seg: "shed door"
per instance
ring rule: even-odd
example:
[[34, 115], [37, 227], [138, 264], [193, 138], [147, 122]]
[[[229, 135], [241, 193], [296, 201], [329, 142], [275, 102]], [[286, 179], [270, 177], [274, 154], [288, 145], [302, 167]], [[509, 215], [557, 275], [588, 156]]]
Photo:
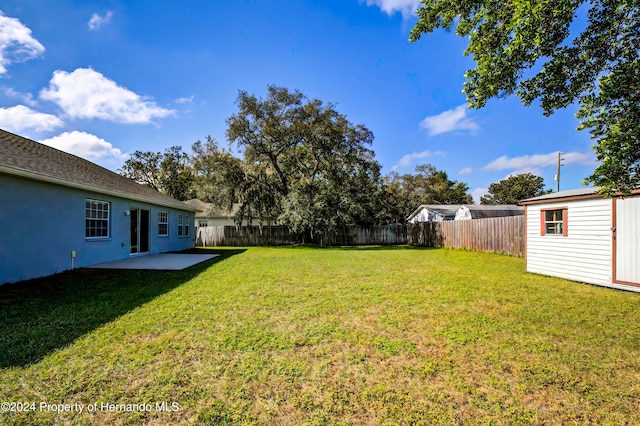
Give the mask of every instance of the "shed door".
[[640, 197], [616, 199], [616, 254], [615, 258], [616, 264], [616, 281], [619, 282], [640, 285]]

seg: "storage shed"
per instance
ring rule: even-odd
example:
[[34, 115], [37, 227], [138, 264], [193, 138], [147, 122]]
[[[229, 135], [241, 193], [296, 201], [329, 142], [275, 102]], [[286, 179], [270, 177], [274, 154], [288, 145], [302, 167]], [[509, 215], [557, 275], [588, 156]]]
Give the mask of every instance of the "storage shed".
[[528, 199], [520, 203], [525, 206], [526, 228], [526, 244], [525, 255], [527, 271], [587, 283], [621, 289], [640, 292], [640, 190], [634, 191], [632, 195], [626, 197], [618, 196], [611, 198], [597, 194], [597, 188], [585, 188], [558, 192]]

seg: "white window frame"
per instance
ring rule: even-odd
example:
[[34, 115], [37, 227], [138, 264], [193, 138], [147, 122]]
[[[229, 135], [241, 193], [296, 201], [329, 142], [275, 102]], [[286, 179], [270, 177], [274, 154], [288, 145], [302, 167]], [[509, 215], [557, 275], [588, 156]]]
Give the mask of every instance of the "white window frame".
[[[106, 239], [110, 238], [110, 223], [111, 207], [110, 202], [86, 198], [85, 203], [85, 238], [93, 240], [98, 239]], [[106, 235], [91, 235], [92, 231], [101, 231], [106, 229]], [[97, 222], [99, 222], [104, 226], [97, 226]], [[90, 221], [94, 222], [93, 227]]]
[[184, 225], [184, 231], [183, 233], [184, 237], [189, 237], [190, 231], [190, 219], [189, 215], [184, 214], [184, 222], [183, 227]]
[[182, 237], [183, 235], [183, 215], [184, 214], [180, 213], [178, 215], [178, 237]]
[[198, 227], [208, 227], [208, 221], [204, 221], [200, 220], [199, 223]]
[[[169, 234], [169, 212], [165, 210], [159, 210], [158, 213], [158, 236], [168, 236]], [[164, 232], [161, 231], [161, 228], [164, 224]]]

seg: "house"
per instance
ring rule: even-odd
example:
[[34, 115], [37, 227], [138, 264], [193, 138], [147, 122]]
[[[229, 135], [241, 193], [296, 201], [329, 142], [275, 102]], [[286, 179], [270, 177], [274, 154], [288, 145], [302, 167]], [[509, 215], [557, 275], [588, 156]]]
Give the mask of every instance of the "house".
[[455, 220], [461, 220], [482, 219], [499, 217], [518, 216], [524, 215], [524, 208], [516, 205], [462, 205], [455, 213]]
[[413, 224], [420, 222], [437, 221], [453, 220], [458, 209], [459, 209], [460, 205], [420, 205], [417, 209], [413, 211], [406, 221]]
[[233, 203], [231, 209], [224, 209], [214, 208], [211, 203], [207, 203], [197, 199], [186, 200], [185, 203], [198, 210], [195, 216], [195, 227], [226, 226], [231, 226], [235, 225], [234, 216], [240, 208], [240, 203]]
[[[207, 203], [197, 199], [193, 199], [183, 202], [198, 210], [195, 216], [195, 225], [197, 228], [219, 226], [236, 226], [235, 215], [239, 210], [241, 205], [240, 203], [233, 203], [231, 209], [222, 209], [213, 207], [212, 203]], [[271, 219], [263, 217], [261, 220], [267, 226], [272, 224]], [[245, 226], [248, 225], [248, 221], [244, 218], [241, 225]], [[253, 225], [257, 225], [258, 219], [252, 221]]]
[[81, 158], [0, 129], [0, 254], [0, 284], [41, 277], [77, 267], [83, 267], [147, 254], [183, 250], [194, 246], [194, 208]]
[[640, 190], [634, 191], [632, 195], [627, 197], [617, 196], [610, 198], [597, 194], [597, 188], [586, 188], [559, 192], [528, 199], [520, 203], [525, 206], [526, 236], [525, 257], [527, 271], [592, 284], [640, 292]]

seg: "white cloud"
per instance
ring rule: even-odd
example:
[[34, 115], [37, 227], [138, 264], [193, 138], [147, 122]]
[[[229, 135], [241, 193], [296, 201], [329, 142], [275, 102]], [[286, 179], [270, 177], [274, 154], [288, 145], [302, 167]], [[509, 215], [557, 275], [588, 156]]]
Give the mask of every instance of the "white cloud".
[[506, 175], [501, 179], [499, 180], [504, 180], [510, 178], [510, 177], [522, 174], [530, 173], [536, 176], [543, 177], [544, 177], [544, 172], [542, 168], [536, 167], [522, 167], [524, 168], [517, 169], [512, 171]]
[[48, 131], [63, 126], [64, 122], [54, 115], [42, 113], [36, 111], [23, 105], [19, 105], [14, 107], [4, 108], [0, 108], [0, 128], [13, 132], [20, 132], [26, 129], [31, 129], [39, 131]]
[[24, 93], [18, 92], [11, 88], [5, 87], [2, 90], [7, 97], [16, 98], [20, 100], [21, 102], [30, 106], [34, 106], [38, 103], [33, 99], [32, 93]]
[[12, 63], [17, 62], [21, 62], [38, 57], [43, 53], [45, 49], [43, 45], [31, 36], [31, 30], [15, 18], [8, 17], [0, 10], [0, 75], [7, 73], [6, 67]]
[[467, 111], [466, 103], [453, 109], [448, 110], [436, 115], [427, 117], [422, 120], [420, 126], [428, 130], [430, 136], [454, 131], [469, 130], [476, 130], [480, 127], [471, 119], [466, 117]]
[[564, 153], [561, 156], [562, 160], [562, 164], [568, 165], [571, 164], [596, 164], [597, 160], [594, 152], [590, 151], [585, 153], [581, 153], [573, 151], [574, 152]]
[[160, 118], [173, 115], [175, 111], [159, 107], [156, 103], [129, 90], [119, 86], [113, 81], [90, 68], [79, 68], [70, 73], [58, 70], [54, 72], [48, 89], [41, 90], [40, 98], [54, 102], [62, 108], [67, 116], [74, 118], [97, 118], [114, 122], [131, 123], [149, 123], [155, 118]]
[[123, 154], [120, 149], [116, 148], [110, 143], [92, 134], [80, 131], [72, 131], [70, 132], [65, 132], [57, 136], [48, 139], [42, 140], [40, 142], [51, 147], [73, 154], [91, 161], [102, 160], [102, 162], [114, 164], [122, 164], [125, 160], [128, 154]]
[[472, 172], [474, 170], [470, 167], [466, 167], [466, 168], [461, 169], [458, 173], [462, 175], [463, 174], [468, 174]]
[[398, 12], [402, 13], [402, 14], [405, 19], [409, 18], [418, 7], [421, 2], [418, 0], [366, 0], [366, 3], [369, 7], [373, 5], [377, 6], [384, 12], [390, 16]]
[[[543, 154], [528, 155], [510, 158], [506, 156], [500, 157], [483, 167], [484, 170], [516, 170], [520, 173], [529, 172], [540, 175], [542, 167], [555, 166], [557, 162], [557, 152], [551, 152], [553, 153]], [[596, 160], [595, 156], [593, 152], [582, 153], [578, 152], [571, 152], [562, 154], [562, 165], [579, 164], [595, 164]]]
[[175, 102], [179, 104], [183, 104], [192, 103], [195, 97], [193, 94], [192, 96], [188, 97], [184, 97], [176, 99]]
[[96, 13], [93, 13], [88, 23], [88, 28], [93, 31], [98, 29], [103, 25], [110, 22], [110, 20], [113, 14], [110, 10], [104, 15], [106, 16], [101, 16]]
[[481, 197], [487, 194], [488, 194], [488, 188], [475, 188], [471, 193], [472, 198], [476, 204], [479, 204], [480, 202]]
[[415, 164], [417, 160], [423, 159], [435, 155], [443, 155], [443, 153], [439, 151], [434, 152], [429, 150], [419, 152], [414, 152], [410, 154], [404, 155], [397, 163], [393, 165], [391, 170], [394, 171], [401, 168], [405, 168]]

